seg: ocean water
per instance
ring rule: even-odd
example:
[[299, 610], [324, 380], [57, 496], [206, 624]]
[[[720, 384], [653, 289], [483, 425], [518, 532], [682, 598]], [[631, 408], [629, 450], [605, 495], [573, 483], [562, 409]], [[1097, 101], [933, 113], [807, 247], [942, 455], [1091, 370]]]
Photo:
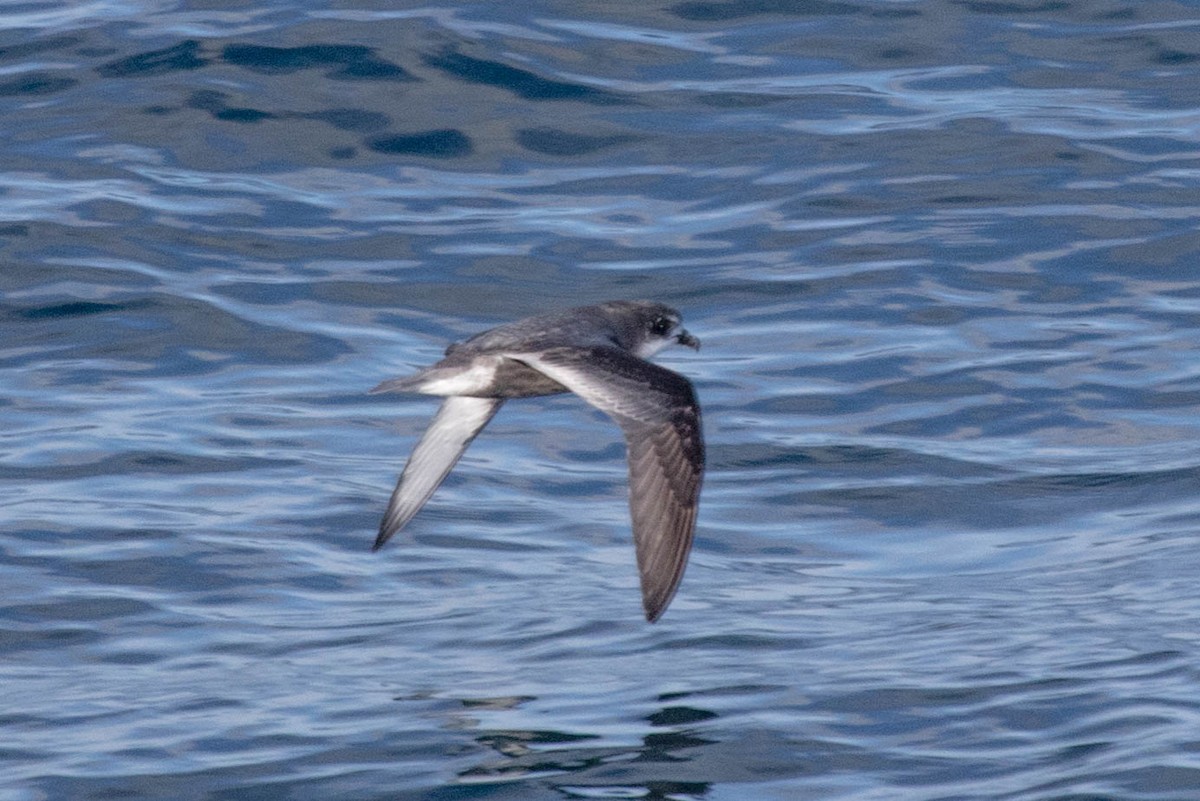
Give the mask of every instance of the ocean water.
[[[841, 0], [680, 0], [662, 3], [53, 2], [0, 6], [0, 801], [79, 799], [852, 799], [856, 801], [1193, 801], [1200, 796], [1200, 11], [1195, 3]], [[622, 438], [608, 419], [571, 396], [508, 403], [419, 517], [379, 554], [369, 548], [395, 479], [437, 401], [365, 394], [374, 384], [433, 362], [449, 342], [530, 313], [633, 296], [671, 303], [705, 347], [664, 351], [656, 360], [692, 379], [704, 408], [709, 464], [691, 565], [673, 605], [657, 625], [642, 620], [628, 521]]]

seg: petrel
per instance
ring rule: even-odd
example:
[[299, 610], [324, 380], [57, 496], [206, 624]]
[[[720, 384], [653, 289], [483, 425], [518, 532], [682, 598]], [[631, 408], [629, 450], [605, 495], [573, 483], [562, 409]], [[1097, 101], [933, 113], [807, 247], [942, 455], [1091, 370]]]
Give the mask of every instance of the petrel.
[[699, 349], [699, 340], [680, 327], [681, 315], [673, 309], [657, 302], [619, 300], [530, 317], [493, 328], [447, 348], [443, 360], [413, 375], [382, 382], [371, 393], [408, 392], [446, 397], [403, 469], [373, 546], [377, 550], [415, 516], [452, 469], [465, 450], [507, 399], [573, 392], [612, 418], [621, 427], [626, 441], [629, 472], [629, 500], [645, 616], [652, 623], [662, 615], [680, 584], [690, 551], [705, 460], [700, 411], [692, 384], [683, 376], [645, 360], [667, 345], [676, 343]]

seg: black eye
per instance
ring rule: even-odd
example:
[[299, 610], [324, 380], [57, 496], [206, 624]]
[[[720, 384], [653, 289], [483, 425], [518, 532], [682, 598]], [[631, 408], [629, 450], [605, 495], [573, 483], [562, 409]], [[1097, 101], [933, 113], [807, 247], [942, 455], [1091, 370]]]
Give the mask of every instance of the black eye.
[[657, 317], [651, 325], [651, 331], [653, 334], [661, 336], [667, 334], [674, 325], [670, 319], [663, 317]]

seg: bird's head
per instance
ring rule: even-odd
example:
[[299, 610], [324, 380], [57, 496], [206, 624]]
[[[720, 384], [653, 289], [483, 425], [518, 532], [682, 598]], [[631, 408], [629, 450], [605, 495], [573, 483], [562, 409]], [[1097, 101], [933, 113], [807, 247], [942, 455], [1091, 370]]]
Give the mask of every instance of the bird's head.
[[602, 305], [613, 322], [619, 344], [642, 358], [648, 358], [669, 344], [679, 344], [699, 350], [700, 340], [681, 327], [681, 315], [675, 310], [660, 303], [649, 301], [614, 301]]

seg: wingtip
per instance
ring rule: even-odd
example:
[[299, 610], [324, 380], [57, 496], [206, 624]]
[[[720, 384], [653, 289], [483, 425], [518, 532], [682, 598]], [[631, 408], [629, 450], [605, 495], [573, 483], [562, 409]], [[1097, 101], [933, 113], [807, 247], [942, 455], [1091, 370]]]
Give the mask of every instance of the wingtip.
[[646, 621], [651, 624], [656, 623], [662, 616], [669, 605], [670, 599], [665, 602], [644, 597], [643, 600], [643, 608]]

